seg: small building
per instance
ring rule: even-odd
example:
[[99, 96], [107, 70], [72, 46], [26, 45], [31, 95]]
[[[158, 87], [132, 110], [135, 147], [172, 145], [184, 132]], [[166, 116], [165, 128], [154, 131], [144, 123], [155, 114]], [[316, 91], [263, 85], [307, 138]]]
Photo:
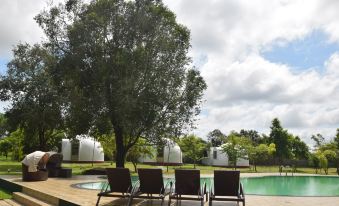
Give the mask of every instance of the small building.
[[62, 147], [61, 151], [63, 155], [63, 161], [68, 162], [80, 162], [84, 163], [89, 162], [104, 162], [104, 154], [103, 149], [100, 143], [101, 142], [95, 141], [92, 137], [85, 135], [78, 135], [75, 139], [71, 140], [67, 139], [62, 139]]
[[139, 162], [147, 164], [160, 165], [181, 165], [183, 164], [182, 157], [182, 152], [178, 144], [177, 144], [173, 141], [169, 139], [166, 139], [165, 142], [166, 142], [165, 146], [160, 148], [154, 149], [152, 158], [146, 156], [139, 158]]
[[[229, 163], [227, 154], [223, 153], [221, 149], [221, 147], [211, 147], [209, 151], [207, 151], [207, 158], [206, 156], [203, 160], [202, 158], [202, 164], [206, 165], [215, 166], [221, 166], [226, 167], [233, 166], [229, 164]], [[245, 159], [238, 159], [237, 163], [237, 167], [249, 167], [249, 160]]]

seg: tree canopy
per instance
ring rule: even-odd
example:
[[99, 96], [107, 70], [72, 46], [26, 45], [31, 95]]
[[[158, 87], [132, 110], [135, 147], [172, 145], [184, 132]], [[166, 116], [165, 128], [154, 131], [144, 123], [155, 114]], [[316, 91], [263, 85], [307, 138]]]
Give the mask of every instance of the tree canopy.
[[276, 148], [275, 156], [278, 160], [281, 165], [284, 159], [291, 157], [291, 151], [289, 145], [289, 138], [288, 140], [289, 135], [287, 131], [281, 125], [279, 119], [276, 118], [272, 120], [272, 124], [270, 128], [271, 128], [270, 137], [271, 142], [275, 144]]
[[7, 123], [11, 131], [15, 131], [18, 127], [23, 129], [25, 141], [25, 149], [27, 153], [37, 149], [45, 151], [52, 149], [48, 143], [51, 138], [56, 134], [56, 130], [61, 127], [62, 123], [61, 110], [61, 95], [58, 94], [53, 84], [50, 70], [55, 64], [55, 59], [44, 46], [38, 45], [19, 44], [14, 48], [13, 53], [14, 57], [8, 65], [7, 75], [1, 76], [1, 82], [0, 87], [1, 93], [0, 100], [7, 100], [11, 102], [12, 106], [6, 113]]
[[190, 46], [190, 33], [186, 27], [176, 22], [175, 15], [158, 0], [138, 0], [134, 1], [114, 0], [105, 0], [91, 1], [88, 5], [80, 1], [69, 0], [65, 3], [42, 12], [35, 18], [44, 31], [48, 39], [45, 45], [51, 50], [57, 61], [53, 71], [55, 81], [67, 100], [65, 107], [68, 126], [75, 133], [86, 133], [103, 118], [108, 121], [115, 134], [117, 167], [123, 167], [126, 154], [131, 147], [142, 137], [155, 142], [162, 137], [179, 136], [184, 129], [192, 127], [194, 116], [198, 114], [203, 91], [207, 86], [198, 71], [190, 66], [191, 60], [187, 54]]
[[193, 135], [190, 135], [182, 137], [178, 143], [184, 154], [184, 155], [192, 160], [193, 160], [194, 168], [196, 168], [196, 163], [203, 158], [205, 152], [207, 148], [207, 144], [200, 138]]
[[248, 159], [249, 151], [248, 149], [250, 144], [251, 144], [249, 139], [245, 137], [240, 137], [234, 134], [230, 134], [228, 137], [227, 142], [221, 146], [222, 152], [226, 154], [227, 154], [228, 160], [230, 165], [232, 165], [236, 170], [237, 162], [240, 158], [247, 159]]
[[213, 131], [209, 132], [207, 136], [208, 140], [211, 144], [212, 147], [218, 147], [225, 143], [227, 139], [227, 136], [224, 134], [218, 129], [214, 129]]

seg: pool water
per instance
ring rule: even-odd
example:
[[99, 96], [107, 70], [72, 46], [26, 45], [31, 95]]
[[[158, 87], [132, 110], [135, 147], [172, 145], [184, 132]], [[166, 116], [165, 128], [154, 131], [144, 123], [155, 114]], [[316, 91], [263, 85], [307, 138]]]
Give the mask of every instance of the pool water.
[[[241, 178], [241, 181], [244, 187], [245, 194], [258, 195], [285, 196], [339, 196], [339, 177], [313, 176], [265, 176], [263, 177], [253, 177]], [[79, 188], [88, 189], [94, 189], [99, 190], [103, 188], [107, 185], [107, 181], [99, 181], [101, 182], [86, 183], [82, 183], [74, 185]], [[214, 178], [201, 178], [201, 182], [205, 182], [208, 190], [213, 179]], [[133, 175], [132, 180], [134, 182], [138, 180], [138, 177], [134, 176]], [[172, 179], [165, 179], [165, 184]]]
[[339, 177], [313, 176], [264, 176], [266, 177], [244, 178], [241, 181], [244, 186], [245, 194], [265, 195], [282, 196], [339, 196]]

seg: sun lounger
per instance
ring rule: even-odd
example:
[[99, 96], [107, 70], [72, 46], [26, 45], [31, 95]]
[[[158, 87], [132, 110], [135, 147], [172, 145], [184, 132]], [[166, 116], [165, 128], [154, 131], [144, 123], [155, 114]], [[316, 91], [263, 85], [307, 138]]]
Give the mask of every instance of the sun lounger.
[[215, 170], [214, 173], [214, 184], [211, 184], [210, 192], [209, 197], [209, 205], [212, 206], [212, 202], [215, 201], [236, 201], [237, 203], [242, 202], [244, 206], [245, 206], [245, 197], [243, 187], [241, 183], [240, 182], [240, 171], [229, 171]]
[[170, 205], [172, 199], [181, 200], [194, 200], [201, 201], [201, 205], [203, 206], [204, 204], [204, 197], [205, 193], [207, 197], [207, 195], [206, 190], [206, 184], [205, 183], [201, 184], [200, 181], [200, 171], [198, 170], [188, 170], [178, 169], [180, 170], [175, 170], [175, 188], [171, 187], [168, 205]]
[[98, 199], [96, 205], [98, 206], [101, 197], [121, 197], [123, 198], [130, 197], [132, 190], [132, 185], [130, 173], [129, 169], [125, 168], [106, 168], [107, 175], [108, 181], [107, 187], [103, 188], [101, 192], [99, 193], [98, 194]]
[[161, 169], [138, 169], [139, 181], [134, 187], [132, 194], [130, 198], [130, 205], [132, 202], [133, 198], [152, 199], [160, 199], [162, 200], [161, 204], [163, 204], [163, 199], [164, 201], [165, 196], [169, 194], [169, 193], [168, 189], [166, 192], [166, 188], [172, 183], [169, 180], [166, 185], [164, 185], [164, 181]]

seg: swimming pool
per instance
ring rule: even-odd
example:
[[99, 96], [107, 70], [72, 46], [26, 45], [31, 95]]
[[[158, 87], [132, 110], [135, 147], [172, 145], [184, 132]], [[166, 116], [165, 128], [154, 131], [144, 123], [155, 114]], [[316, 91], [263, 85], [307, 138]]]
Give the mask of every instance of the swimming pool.
[[[256, 195], [284, 196], [339, 196], [339, 177], [317, 176], [265, 176], [261, 177], [251, 177], [241, 178], [241, 182], [242, 182], [244, 186], [245, 194]], [[90, 189], [99, 190], [105, 185], [106, 181], [99, 181], [101, 182], [83, 183], [73, 185], [76, 187], [86, 189]], [[208, 189], [213, 178], [201, 178], [201, 182], [206, 182], [206, 183]], [[132, 176], [132, 181], [136, 181], [138, 179], [136, 176]], [[165, 183], [166, 182], [172, 179], [165, 179]]]

